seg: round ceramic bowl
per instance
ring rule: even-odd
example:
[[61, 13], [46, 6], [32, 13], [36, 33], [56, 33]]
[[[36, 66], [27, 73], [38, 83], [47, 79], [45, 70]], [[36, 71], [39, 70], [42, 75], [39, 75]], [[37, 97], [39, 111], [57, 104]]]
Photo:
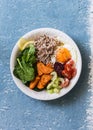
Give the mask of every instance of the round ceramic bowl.
[[18, 41], [15, 45], [12, 51], [11, 57], [10, 60], [10, 70], [14, 81], [18, 88], [25, 94], [35, 99], [42, 100], [51, 100], [56, 99], [63, 96], [69, 92], [76, 84], [80, 76], [82, 66], [82, 62], [81, 55], [79, 49], [76, 44], [68, 35], [61, 31], [51, 28], [39, 28], [41, 29], [32, 30], [32, 31], [27, 33], [23, 36], [22, 37], [28, 40], [31, 40], [35, 38], [45, 34], [49, 36], [58, 37], [60, 37], [62, 42], [64, 43], [68, 43], [70, 45], [74, 47], [77, 55], [77, 60], [76, 64], [77, 72], [76, 76], [72, 79], [68, 87], [61, 89], [60, 93], [56, 94], [57, 93], [50, 94], [45, 91], [45, 90], [38, 92], [30, 89], [24, 85], [21, 81], [22, 80], [20, 80], [13, 75], [13, 71], [15, 66], [16, 60], [16, 58], [18, 54], [19, 50], [18, 45]]

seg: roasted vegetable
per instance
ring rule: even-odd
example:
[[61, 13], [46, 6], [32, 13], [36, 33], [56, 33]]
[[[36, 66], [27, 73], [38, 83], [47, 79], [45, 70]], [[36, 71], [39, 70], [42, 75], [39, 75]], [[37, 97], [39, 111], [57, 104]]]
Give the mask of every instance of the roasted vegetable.
[[37, 87], [39, 89], [43, 89], [51, 79], [53, 77], [50, 75], [43, 75], [41, 78], [41, 79], [38, 84]]
[[38, 83], [40, 79], [40, 77], [38, 75], [33, 82], [32, 80], [29, 86], [30, 89], [34, 89]]
[[47, 63], [49, 64], [46, 64], [46, 66], [52, 68], [53, 70], [53, 65], [51, 63]]
[[43, 74], [50, 74], [53, 70], [54, 69], [50, 67], [45, 65], [41, 62], [39, 62], [37, 63], [37, 67], [38, 75], [41, 76]]

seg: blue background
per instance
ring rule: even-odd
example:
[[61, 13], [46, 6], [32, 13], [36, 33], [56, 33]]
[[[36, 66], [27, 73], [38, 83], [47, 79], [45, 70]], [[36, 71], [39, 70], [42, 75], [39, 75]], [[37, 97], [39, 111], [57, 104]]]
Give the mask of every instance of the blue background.
[[[0, 0], [0, 130], [92, 130], [93, 125], [88, 118], [90, 116], [87, 111], [90, 109], [90, 102], [91, 92], [87, 90], [89, 90], [88, 79], [88, 75], [89, 71], [88, 67], [90, 51], [89, 44], [89, 38], [90, 36], [87, 30], [88, 22], [88, 14], [89, 2], [86, 0]], [[82, 55], [83, 65], [82, 73], [80, 78], [76, 86], [68, 94], [61, 98], [56, 100], [50, 101], [40, 101], [30, 98], [25, 95], [17, 88], [12, 79], [9, 68], [10, 64], [10, 57], [13, 47], [18, 39], [27, 32], [40, 27], [51, 27], [59, 29], [63, 31], [73, 38], [77, 44], [80, 50]]]

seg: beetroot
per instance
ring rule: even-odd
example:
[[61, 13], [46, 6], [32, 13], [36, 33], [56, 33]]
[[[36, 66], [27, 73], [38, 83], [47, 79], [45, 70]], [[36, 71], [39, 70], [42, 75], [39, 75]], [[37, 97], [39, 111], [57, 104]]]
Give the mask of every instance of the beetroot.
[[64, 65], [58, 62], [55, 62], [54, 67], [55, 72], [56, 71], [58, 76], [61, 77], [62, 77], [62, 70], [64, 69]]

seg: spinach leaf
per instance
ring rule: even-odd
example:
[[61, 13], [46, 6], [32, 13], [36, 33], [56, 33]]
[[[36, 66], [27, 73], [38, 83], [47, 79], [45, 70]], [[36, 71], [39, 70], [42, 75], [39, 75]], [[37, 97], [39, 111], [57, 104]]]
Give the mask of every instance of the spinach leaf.
[[26, 62], [28, 62], [30, 57], [32, 56], [30, 55], [34, 55], [35, 51], [35, 48], [33, 44], [31, 44], [26, 57]]
[[35, 77], [35, 67], [34, 67], [36, 62], [35, 49], [34, 45], [29, 45], [31, 46], [23, 50], [17, 58], [17, 63], [15, 67], [13, 72], [16, 77], [20, 79], [21, 79], [21, 80], [25, 85], [28, 81], [32, 81]]

